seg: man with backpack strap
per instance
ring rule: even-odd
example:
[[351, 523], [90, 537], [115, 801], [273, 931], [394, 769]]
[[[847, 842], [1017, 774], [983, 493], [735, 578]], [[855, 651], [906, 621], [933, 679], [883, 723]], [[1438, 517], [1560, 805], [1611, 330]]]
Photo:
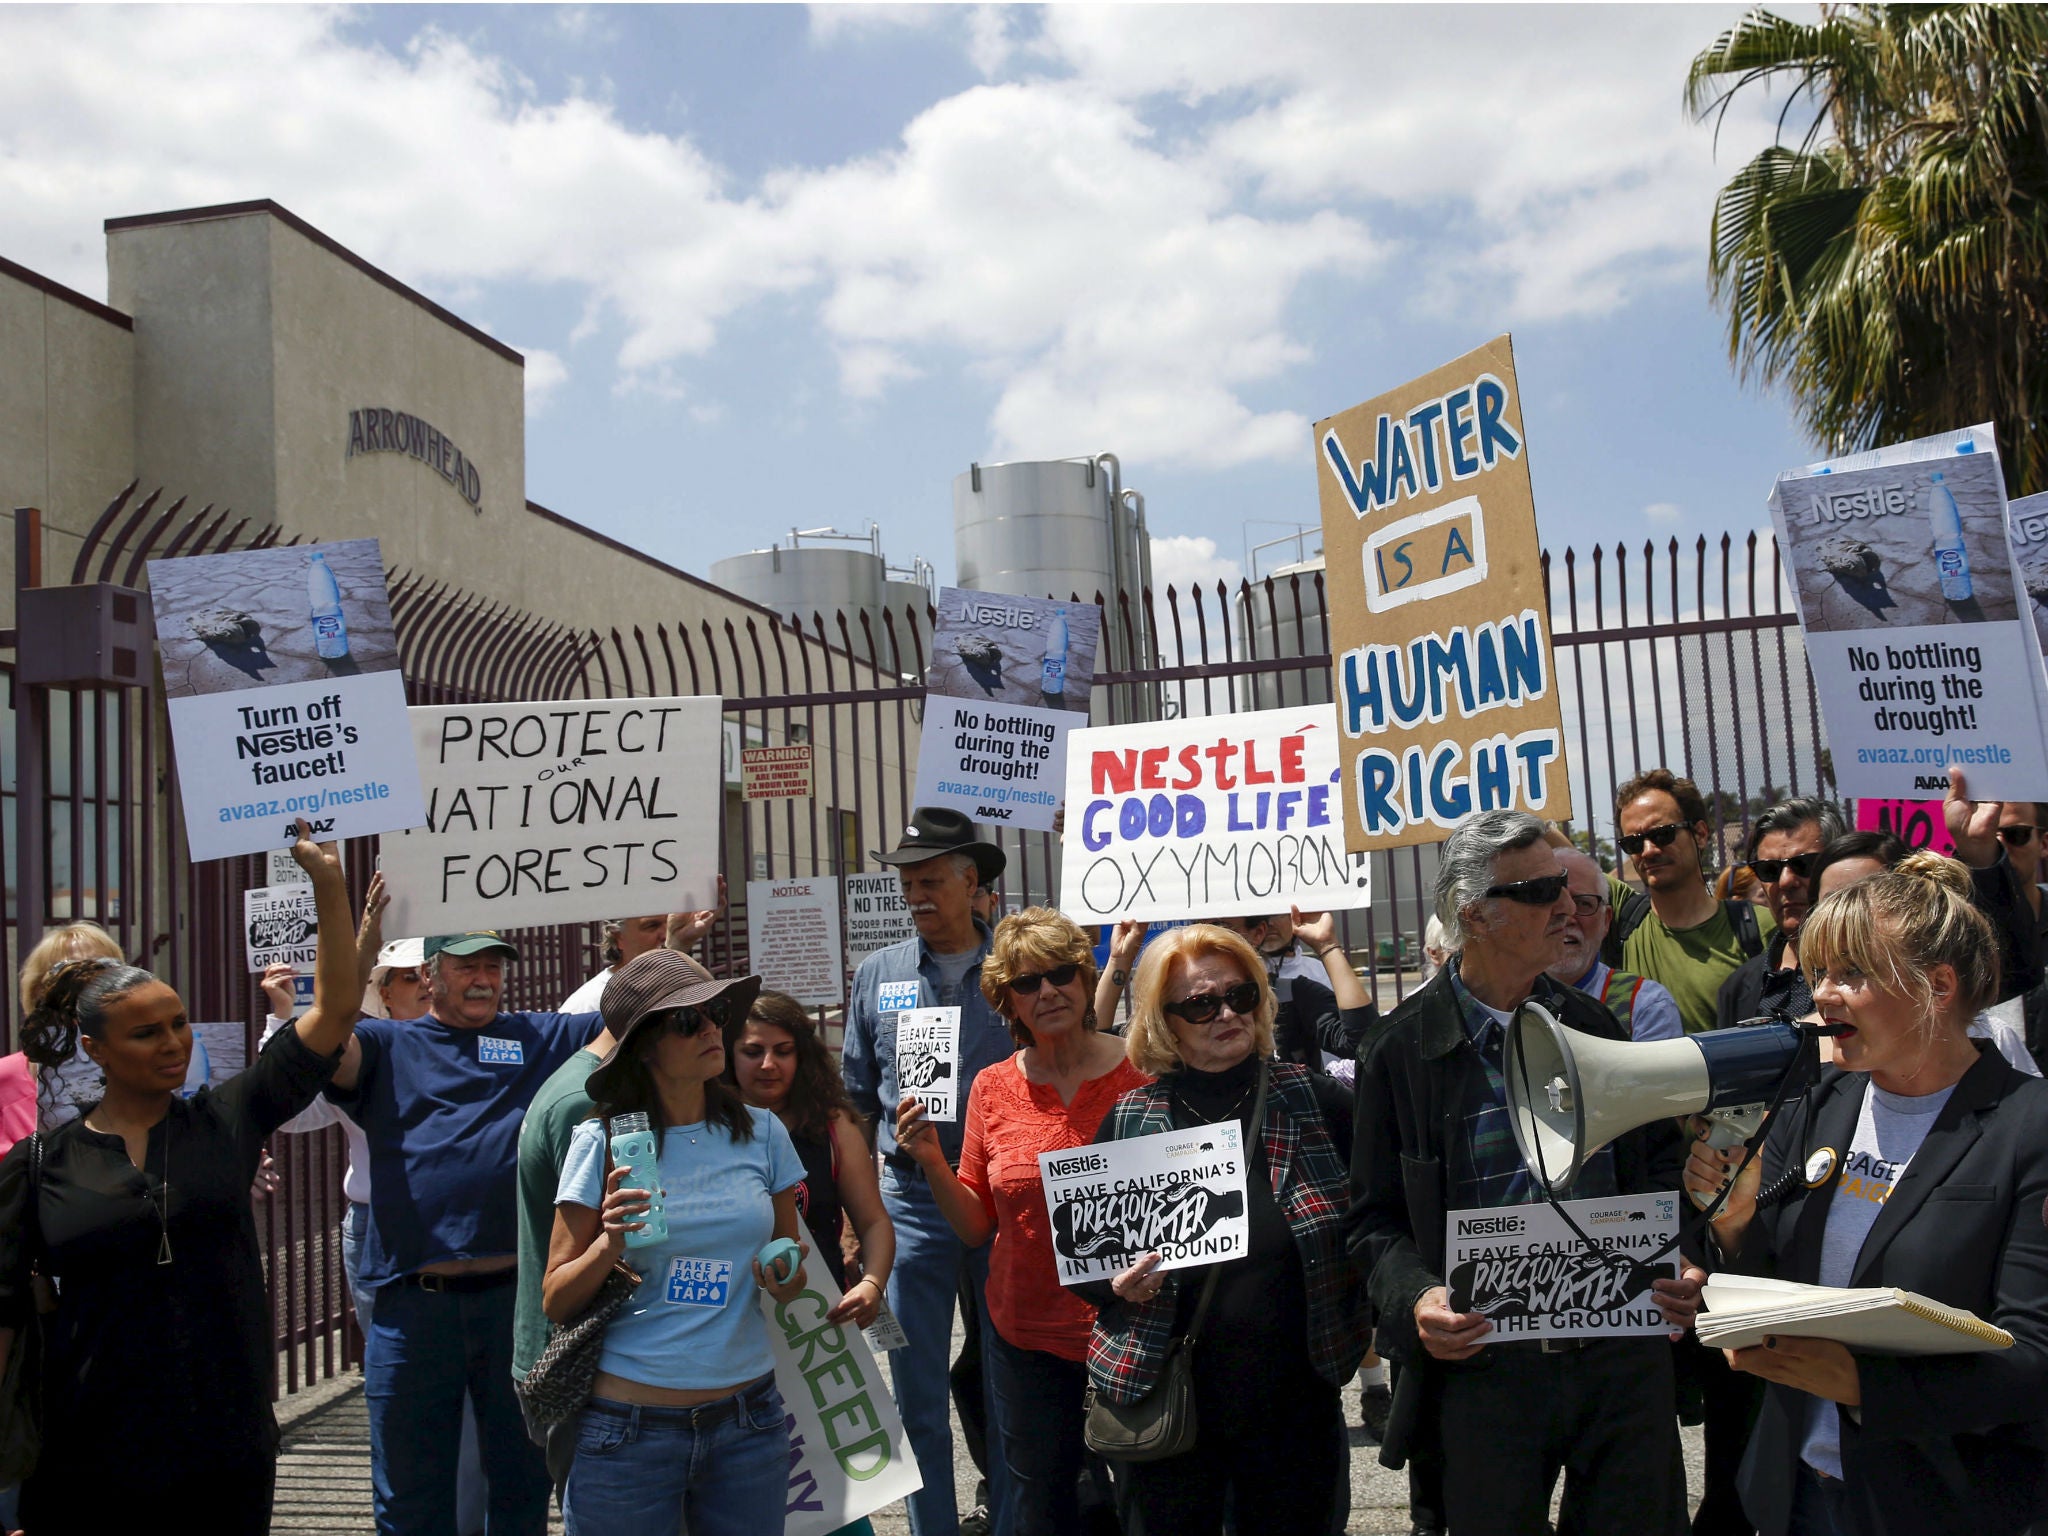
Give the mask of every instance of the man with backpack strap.
[[1720, 986], [1750, 957], [1762, 953], [1776, 920], [1746, 901], [1715, 901], [1704, 874], [1704, 852], [1712, 836], [1705, 799], [1692, 781], [1660, 768], [1645, 771], [1620, 787], [1615, 811], [1621, 851], [1632, 859], [1649, 892], [1646, 898], [1615, 876], [1608, 880], [1616, 918], [1602, 957], [1617, 969], [1657, 981], [1674, 995], [1687, 1033], [1714, 1028]]
[[1555, 857], [1568, 876], [1568, 889], [1575, 902], [1575, 915], [1564, 931], [1560, 960], [1548, 970], [1551, 977], [1603, 1002], [1634, 1041], [1679, 1038], [1683, 1029], [1676, 1001], [1662, 984], [1610, 966], [1599, 954], [1612, 919], [1606, 876], [1594, 858], [1574, 848], [1559, 848]]

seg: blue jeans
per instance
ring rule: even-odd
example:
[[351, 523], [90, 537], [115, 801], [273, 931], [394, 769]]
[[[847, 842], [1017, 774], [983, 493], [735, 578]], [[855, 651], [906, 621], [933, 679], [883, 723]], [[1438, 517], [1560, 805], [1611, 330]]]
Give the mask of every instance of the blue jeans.
[[365, 1396], [370, 1416], [376, 1520], [380, 1536], [457, 1536], [457, 1487], [464, 1402], [474, 1406], [482, 1466], [488, 1481], [488, 1524], [492, 1536], [544, 1536], [550, 1486], [543, 1454], [528, 1438], [511, 1382], [513, 1283], [503, 1283], [481, 1291], [431, 1293], [403, 1281], [377, 1288], [365, 1351]]
[[[921, 1173], [905, 1173], [885, 1164], [881, 1172], [882, 1198], [896, 1233], [896, 1256], [887, 1285], [889, 1305], [909, 1341], [889, 1355], [895, 1402], [923, 1480], [923, 1487], [906, 1500], [911, 1536], [957, 1536], [959, 1512], [955, 1492], [949, 1382], [952, 1325], [965, 1249], [938, 1208]], [[992, 1497], [994, 1468], [999, 1458], [991, 1455]]]
[[694, 1408], [653, 1407], [592, 1398], [579, 1418], [575, 1456], [564, 1493], [564, 1523], [568, 1536], [680, 1536], [686, 1525], [690, 1536], [781, 1536], [785, 1524], [791, 1451], [784, 1404], [770, 1376], [730, 1397]]
[[1086, 1364], [1041, 1351], [1013, 1346], [992, 1329], [983, 1335], [984, 1356], [995, 1400], [992, 1438], [999, 1441], [1009, 1480], [1008, 1497], [995, 1522], [996, 1536], [1066, 1536], [1081, 1529], [1078, 1492], [1083, 1462], [1083, 1395], [1087, 1382]]

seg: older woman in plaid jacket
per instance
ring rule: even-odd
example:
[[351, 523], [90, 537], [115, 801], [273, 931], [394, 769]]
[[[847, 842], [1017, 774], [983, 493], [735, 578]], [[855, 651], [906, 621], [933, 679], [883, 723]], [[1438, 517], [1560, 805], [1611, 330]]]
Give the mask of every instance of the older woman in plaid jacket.
[[[1350, 1094], [1343, 1086], [1294, 1064], [1270, 1060], [1275, 1002], [1261, 958], [1240, 936], [1215, 925], [1197, 924], [1165, 934], [1149, 946], [1136, 978], [1128, 1050], [1132, 1064], [1156, 1081], [1123, 1095], [1096, 1136], [1100, 1142], [1235, 1120], [1248, 1138], [1264, 1063], [1265, 1117], [1256, 1145], [1247, 1144], [1249, 1252], [1222, 1265], [1193, 1357], [1198, 1444], [1183, 1456], [1128, 1466], [1132, 1510], [1149, 1536], [1213, 1536], [1230, 1506], [1240, 1536], [1329, 1530], [1348, 1484], [1346, 1439], [1338, 1390], [1365, 1354], [1368, 1332], [1358, 1278], [1342, 1244], [1352, 1127]], [[1208, 1268], [1160, 1271], [1155, 1253], [1116, 1276], [1095, 1327], [1088, 1359], [1092, 1387], [1112, 1403], [1136, 1403], [1156, 1384], [1172, 1340], [1188, 1331]]]

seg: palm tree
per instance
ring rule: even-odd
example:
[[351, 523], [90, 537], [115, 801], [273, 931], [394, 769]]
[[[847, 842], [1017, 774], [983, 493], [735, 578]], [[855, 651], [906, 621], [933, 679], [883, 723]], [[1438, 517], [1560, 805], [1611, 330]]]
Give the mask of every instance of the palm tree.
[[[1987, 421], [1994, 424], [2010, 494], [2048, 490], [2048, 241], [2048, 10], [2025, 4], [1824, 6], [1812, 25], [1753, 10], [1691, 63], [1686, 102], [1695, 116], [1724, 115], [1732, 98], [1751, 84], [1790, 84], [1775, 143], [1752, 160], [1719, 192], [1712, 225], [1710, 275], [1713, 297], [1728, 310], [1731, 357], [1744, 380], [1788, 387], [1807, 429], [1829, 454], [1855, 451]], [[1785, 142], [1787, 118], [1804, 110], [1813, 118], [1795, 146]]]

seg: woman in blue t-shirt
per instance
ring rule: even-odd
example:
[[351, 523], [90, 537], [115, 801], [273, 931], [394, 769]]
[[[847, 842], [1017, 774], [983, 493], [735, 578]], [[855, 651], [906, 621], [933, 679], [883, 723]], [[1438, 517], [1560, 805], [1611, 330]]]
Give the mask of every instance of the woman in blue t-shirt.
[[[638, 957], [619, 970], [605, 989], [606, 1018], [625, 1021], [617, 1043], [587, 1082], [598, 1116], [575, 1128], [562, 1172], [542, 1300], [549, 1319], [566, 1324], [590, 1305], [611, 1267], [623, 1260], [643, 1278], [634, 1296], [608, 1325], [591, 1397], [581, 1415], [562, 1507], [570, 1536], [677, 1536], [686, 1524], [693, 1536], [781, 1536], [786, 1504], [790, 1444], [759, 1289], [784, 1302], [806, 1288], [802, 1267], [777, 1285], [753, 1257], [773, 1237], [800, 1237], [796, 1190], [805, 1173], [787, 1132], [771, 1113], [751, 1109], [720, 1077], [726, 1061], [721, 1027], [728, 1012], [743, 1017], [759, 981], [720, 982], [685, 955], [661, 949]], [[650, 1209], [648, 1191], [622, 1187], [626, 1168], [606, 1168], [607, 1120], [631, 1112], [646, 1113], [655, 1130], [667, 1239], [628, 1252], [625, 1239]]]

